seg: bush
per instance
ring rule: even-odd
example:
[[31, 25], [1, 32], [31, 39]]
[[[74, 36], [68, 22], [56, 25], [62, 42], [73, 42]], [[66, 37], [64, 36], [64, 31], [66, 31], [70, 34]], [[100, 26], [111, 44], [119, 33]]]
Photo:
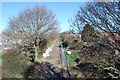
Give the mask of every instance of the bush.
[[80, 50], [83, 46], [83, 41], [78, 40], [74, 38], [75, 37], [68, 34], [64, 35], [62, 35], [61, 38], [63, 43], [63, 47], [65, 47], [65, 48], [69, 47], [69, 49], [74, 50]]
[[31, 53], [30, 59], [31, 57], [31, 60], [29, 61], [34, 62], [35, 60], [35, 50], [34, 47], [30, 53]]
[[[83, 66], [84, 67], [86, 68], [84, 69], [92, 69], [90, 68], [94, 69], [90, 72], [89, 70], [86, 70], [86, 74], [84, 75], [87, 75], [88, 79], [90, 77], [101, 77], [110, 78], [108, 77], [113, 78], [120, 78], [120, 71], [116, 64], [117, 62], [118, 64], [120, 59], [117, 55], [116, 57], [114, 50], [109, 47], [108, 45], [102, 44], [94, 44], [94, 45], [81, 49], [79, 56], [80, 56], [80, 59], [79, 59], [81, 63], [79, 64], [84, 63], [89, 63], [93, 65], [88, 67], [89, 66], [85, 66], [87, 67]], [[80, 66], [79, 66], [80, 68], [82, 67]]]

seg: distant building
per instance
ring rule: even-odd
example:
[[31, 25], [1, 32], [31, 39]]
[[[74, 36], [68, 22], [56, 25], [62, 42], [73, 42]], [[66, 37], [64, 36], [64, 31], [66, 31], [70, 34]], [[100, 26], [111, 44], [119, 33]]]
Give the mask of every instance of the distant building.
[[7, 45], [3, 45], [2, 42], [2, 33], [0, 31], [0, 50], [10, 49], [11, 48]]
[[[102, 37], [104, 36], [108, 37], [108, 40], [114, 43], [115, 43], [114, 39], [107, 33], [103, 32], [99, 35]], [[120, 40], [120, 35], [115, 33], [113, 33], [115, 37], [119, 42]]]
[[6, 50], [11, 48], [7, 45], [0, 45], [0, 50]]

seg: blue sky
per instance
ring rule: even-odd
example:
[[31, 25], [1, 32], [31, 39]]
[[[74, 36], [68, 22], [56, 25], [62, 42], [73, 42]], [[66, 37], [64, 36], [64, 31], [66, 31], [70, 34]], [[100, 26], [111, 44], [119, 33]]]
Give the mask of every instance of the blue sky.
[[60, 28], [61, 32], [68, 30], [69, 30], [69, 25], [68, 20], [72, 18], [74, 18], [75, 15], [79, 9], [80, 6], [84, 6], [85, 4], [85, 2], [3, 2], [2, 5], [2, 23], [0, 23], [0, 25], [3, 25], [1, 26], [0, 27], [0, 31], [4, 30], [7, 26], [7, 23], [10, 17], [15, 16], [22, 10], [24, 10], [26, 8], [35, 6], [36, 4], [39, 5], [43, 5], [47, 7], [49, 9], [53, 11], [56, 15], [56, 17], [59, 23], [59, 26], [58, 27]]

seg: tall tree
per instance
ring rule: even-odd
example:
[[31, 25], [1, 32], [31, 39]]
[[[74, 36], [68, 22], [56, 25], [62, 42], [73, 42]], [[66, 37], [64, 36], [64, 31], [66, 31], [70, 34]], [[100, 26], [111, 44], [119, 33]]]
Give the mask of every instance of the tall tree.
[[36, 58], [35, 59], [37, 58], [39, 47], [41, 41], [44, 41], [44, 34], [48, 34], [56, 30], [58, 22], [57, 21], [55, 18], [55, 14], [53, 14], [53, 12], [49, 10], [44, 6], [39, 6], [37, 5], [32, 8], [28, 8], [22, 11], [18, 14], [18, 16], [11, 17], [8, 22], [8, 27], [3, 33], [3, 38], [5, 43], [6, 40], [6, 43], [12, 46], [27, 46], [34, 47], [35, 49], [36, 54]]
[[[80, 7], [80, 8], [76, 16], [75, 15], [75, 20], [70, 22], [71, 26], [73, 32], [77, 32], [79, 33], [83, 30], [83, 26], [85, 26], [85, 24], [89, 24], [93, 27], [95, 28], [93, 29], [100, 31], [100, 32], [104, 32], [108, 33], [115, 42], [116, 43], [112, 43], [113, 46], [117, 46], [120, 45], [119, 39], [114, 35], [119, 34], [120, 36], [120, 27], [119, 29], [120, 25], [120, 2], [98, 2], [100, 3], [96, 2], [90, 2], [92, 3], [87, 3], [84, 7]], [[115, 33], [117, 34], [114, 34]]]
[[81, 37], [84, 42], [91, 42], [89, 43], [93, 42], [97, 42], [99, 38], [96, 34], [93, 27], [88, 24], [86, 24], [82, 32], [81, 33]]
[[[80, 63], [82, 62], [86, 63], [85, 62], [91, 63], [94, 66], [93, 71], [90, 72], [90, 74], [88, 74], [89, 72], [92, 68], [89, 69], [88, 67], [85, 68], [89, 70], [87, 72], [87, 76], [90, 75], [91, 75], [91, 72], [93, 73], [94, 74], [95, 72], [95, 75], [92, 76], [95, 77], [96, 74], [97, 76], [97, 77], [118, 78], [120, 77], [120, 69], [117, 67], [120, 65], [119, 62], [120, 56], [119, 58], [120, 48], [120, 38], [116, 36], [116, 33], [119, 37], [120, 33], [120, 2], [95, 2], [91, 3], [88, 3], [83, 7], [80, 8], [76, 16], [74, 21], [72, 21], [71, 26], [73, 32], [78, 32], [79, 34], [82, 30], [83, 35], [84, 34], [86, 35], [82, 37], [85, 37], [86, 39], [84, 40], [89, 39], [88, 37], [88, 35], [92, 33], [87, 30], [92, 30], [94, 27], [95, 30], [99, 30], [96, 32], [103, 32], [111, 37], [114, 41], [115, 42], [109, 42], [107, 36], [104, 37], [104, 39], [100, 37], [101, 39], [99, 40], [103, 42], [91, 45], [89, 47], [85, 47], [80, 50]], [[90, 24], [93, 28], [87, 27], [83, 27], [87, 24]], [[87, 35], [84, 33], [86, 29], [87, 33], [88, 32]], [[93, 39], [92, 37], [91, 40]], [[82, 67], [81, 65], [80, 68]]]

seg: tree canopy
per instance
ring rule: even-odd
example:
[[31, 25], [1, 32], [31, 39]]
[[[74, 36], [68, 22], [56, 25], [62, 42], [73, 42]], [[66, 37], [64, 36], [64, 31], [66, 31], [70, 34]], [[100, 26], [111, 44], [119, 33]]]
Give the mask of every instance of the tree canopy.
[[[16, 16], [11, 17], [8, 22], [8, 28], [2, 33], [3, 35], [3, 44], [5, 44], [5, 43], [10, 46], [27, 46], [37, 48], [34, 50], [38, 50], [42, 40], [43, 43], [45, 41], [45, 37], [47, 33], [48, 34], [55, 32], [57, 28], [58, 23], [56, 19], [55, 20], [55, 15], [52, 11], [48, 10], [45, 6], [41, 6], [37, 5], [31, 8], [28, 8], [22, 11]], [[43, 44], [42, 46], [44, 46]], [[37, 54], [37, 51], [36, 52]]]
[[103, 32], [108, 33], [115, 42], [115, 44], [113, 43], [112, 45], [118, 46], [120, 44], [119, 39], [115, 36], [114, 32], [115, 33], [120, 35], [120, 27], [119, 29], [120, 25], [119, 27], [120, 23], [120, 9], [119, 11], [120, 5], [119, 6], [120, 2], [98, 2], [100, 3], [96, 2], [89, 2], [91, 3], [87, 3], [84, 7], [80, 7], [80, 8], [75, 17], [75, 20], [73, 21], [68, 21], [70, 22], [71, 30], [74, 32], [80, 33], [83, 29], [83, 28], [86, 24], [90, 24], [95, 30], [95, 31], [99, 32]]

